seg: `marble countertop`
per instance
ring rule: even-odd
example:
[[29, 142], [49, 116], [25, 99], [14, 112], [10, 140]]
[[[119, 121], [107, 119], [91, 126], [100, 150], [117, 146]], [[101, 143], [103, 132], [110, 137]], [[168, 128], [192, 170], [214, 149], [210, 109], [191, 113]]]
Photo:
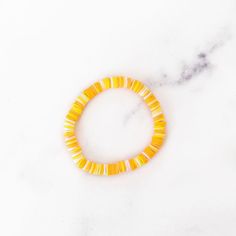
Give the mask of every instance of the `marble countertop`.
[[[137, 1], [67, 1], [63, 0], [17, 1], [0, 2], [0, 105], [1, 109], [0, 126], [1, 130], [0, 167], [0, 236], [50, 236], [136, 236], [140, 235], [161, 236], [236, 236], [236, 124], [236, 3], [232, 0], [201, 0], [159, 1], [155, 0]], [[151, 88], [161, 104], [167, 121], [167, 139], [161, 150], [150, 163], [136, 171], [113, 177], [101, 177], [91, 176], [77, 169], [65, 147], [63, 137], [63, 123], [65, 114], [76, 97], [85, 88], [97, 80], [112, 75], [130, 76], [141, 81]], [[86, 110], [77, 130], [85, 152], [93, 160], [112, 161], [121, 159], [139, 151], [150, 139], [151, 130], [150, 115], [140, 99], [128, 91], [111, 90], [94, 99]]]

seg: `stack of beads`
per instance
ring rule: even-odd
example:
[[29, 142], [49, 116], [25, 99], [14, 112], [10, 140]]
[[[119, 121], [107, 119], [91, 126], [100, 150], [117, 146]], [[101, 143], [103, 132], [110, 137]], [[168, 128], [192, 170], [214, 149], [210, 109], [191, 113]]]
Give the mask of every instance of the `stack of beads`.
[[[137, 80], [120, 76], [116, 76], [109, 78], [105, 78], [95, 83], [83, 91], [81, 95], [76, 98], [66, 117], [64, 124], [65, 132], [64, 130], [65, 143], [72, 155], [74, 161], [79, 168], [91, 174], [98, 175], [108, 175], [108, 176], [126, 172], [130, 170], [135, 170], [140, 167], [149, 162], [159, 150], [163, 142], [165, 135], [165, 128], [166, 124], [164, 116], [161, 110], [160, 104], [151, 91], [144, 84]], [[90, 100], [100, 93], [111, 88], [125, 88], [130, 90], [141, 96], [143, 100], [149, 108], [153, 119], [153, 135], [150, 144], [139, 154], [129, 159], [120, 161], [113, 163], [97, 163], [87, 159], [83, 154], [82, 150], [76, 137], [75, 131], [76, 125], [83, 111]]]

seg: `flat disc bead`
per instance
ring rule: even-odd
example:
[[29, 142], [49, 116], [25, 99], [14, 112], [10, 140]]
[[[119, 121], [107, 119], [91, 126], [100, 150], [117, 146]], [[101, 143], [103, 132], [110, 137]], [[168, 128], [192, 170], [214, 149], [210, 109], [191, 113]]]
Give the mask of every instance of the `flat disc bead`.
[[[76, 99], [67, 113], [64, 125], [64, 130], [65, 143], [69, 151], [72, 155], [72, 158], [78, 168], [82, 169], [90, 174], [102, 176], [104, 175], [108, 176], [120, 174], [131, 170], [135, 170], [148, 163], [155, 155], [159, 150], [165, 138], [165, 130], [166, 122], [159, 102], [149, 88], [139, 81], [134, 79], [122, 76], [115, 76], [111, 77], [107, 77], [93, 84], [84, 90]], [[141, 153], [131, 158], [113, 163], [97, 163], [87, 159], [83, 154], [82, 148], [80, 146], [75, 133], [75, 127], [87, 104], [100, 93], [108, 89], [116, 89], [119, 88], [127, 88], [140, 96], [146, 104], [150, 111], [153, 121], [153, 134], [151, 142]]]

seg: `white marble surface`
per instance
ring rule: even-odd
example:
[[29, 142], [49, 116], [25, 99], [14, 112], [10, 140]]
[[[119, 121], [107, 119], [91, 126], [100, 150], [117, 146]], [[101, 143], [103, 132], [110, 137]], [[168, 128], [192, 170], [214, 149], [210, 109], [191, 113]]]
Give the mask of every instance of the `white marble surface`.
[[[61, 0], [23, 1], [2, 0], [0, 4], [0, 100], [1, 114], [0, 119], [1, 137], [0, 160], [0, 235], [9, 236], [47, 236], [51, 235], [64, 236], [136, 236], [140, 235], [161, 236], [236, 236], [236, 124], [236, 2], [232, 0], [195, 0], [163, 1], [151, 0], [131, 1], [127, 0], [111, 1], [69, 1]], [[135, 172], [110, 178], [89, 176], [76, 168], [65, 148], [62, 136], [64, 116], [73, 100], [84, 88], [102, 77], [117, 74], [131, 76], [148, 84], [161, 102], [168, 124], [168, 136], [165, 144], [161, 151], [151, 163]], [[122, 91], [113, 91], [96, 98], [87, 109], [79, 127], [79, 135], [83, 141], [84, 150], [95, 159], [104, 160], [112, 160], [121, 158], [139, 150], [150, 138], [150, 116], [135, 95]]]

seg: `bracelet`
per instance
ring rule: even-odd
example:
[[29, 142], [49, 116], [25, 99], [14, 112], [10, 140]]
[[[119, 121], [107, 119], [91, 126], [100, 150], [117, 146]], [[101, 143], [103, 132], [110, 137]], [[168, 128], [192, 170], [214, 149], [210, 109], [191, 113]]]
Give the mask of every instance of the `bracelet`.
[[[164, 116], [161, 109], [159, 101], [155, 97], [154, 95], [144, 84], [137, 80], [120, 76], [115, 76], [117, 77], [105, 78], [95, 83], [83, 91], [81, 95], [77, 97], [66, 116], [64, 124], [64, 134], [66, 146], [71, 153], [74, 161], [79, 168], [91, 174], [98, 175], [114, 175], [132, 170], [135, 170], [150, 161], [162, 146], [165, 135], [165, 128], [166, 124]], [[122, 160], [114, 163], [97, 163], [91, 160], [86, 159], [78, 142], [75, 132], [75, 127], [85, 108], [88, 102], [100, 93], [111, 88], [126, 88], [141, 96], [149, 108], [153, 119], [153, 134], [151, 142], [143, 151], [134, 157], [126, 160]]]

